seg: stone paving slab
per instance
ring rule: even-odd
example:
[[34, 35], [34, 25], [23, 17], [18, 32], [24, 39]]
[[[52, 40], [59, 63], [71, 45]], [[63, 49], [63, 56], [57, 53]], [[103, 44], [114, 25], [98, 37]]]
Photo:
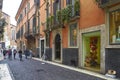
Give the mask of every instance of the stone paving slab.
[[0, 80], [13, 80], [12, 75], [12, 73], [11, 73], [9, 68], [7, 64], [0, 64]]

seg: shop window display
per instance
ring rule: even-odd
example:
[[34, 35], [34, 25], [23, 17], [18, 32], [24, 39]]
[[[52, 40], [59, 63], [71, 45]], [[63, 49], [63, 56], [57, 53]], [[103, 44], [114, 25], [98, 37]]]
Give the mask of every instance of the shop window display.
[[110, 19], [109, 24], [109, 34], [110, 40], [110, 44], [120, 43], [120, 9], [113, 11], [109, 13], [109, 21]]
[[[83, 46], [84, 61], [84, 67], [90, 69], [99, 71], [97, 70], [100, 70], [100, 35], [98, 35], [98, 33], [92, 33], [92, 36], [91, 34], [87, 34], [83, 35], [83, 44], [84, 48]], [[97, 35], [94, 36], [93, 34], [97, 34]]]
[[85, 61], [85, 66], [90, 66], [88, 67], [93, 66], [97, 66], [98, 65], [97, 60], [97, 46], [98, 38], [96, 37], [91, 37], [90, 40], [90, 45], [89, 43], [90, 51], [88, 54], [87, 56], [86, 54]]

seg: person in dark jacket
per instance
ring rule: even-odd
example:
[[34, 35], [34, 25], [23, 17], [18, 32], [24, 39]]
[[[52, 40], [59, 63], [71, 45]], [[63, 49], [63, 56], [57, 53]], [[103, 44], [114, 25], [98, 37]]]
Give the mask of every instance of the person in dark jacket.
[[18, 51], [19, 55], [20, 61], [22, 61], [22, 50], [21, 49]]
[[29, 50], [27, 49], [24, 51], [25, 55], [26, 60], [29, 55]]
[[11, 61], [12, 59], [12, 50], [10, 48], [8, 51], [8, 57]]
[[13, 52], [14, 56], [14, 60], [17, 52], [17, 51], [15, 48]]
[[7, 52], [5, 48], [3, 51], [4, 60], [5, 58], [6, 60], [6, 54]]

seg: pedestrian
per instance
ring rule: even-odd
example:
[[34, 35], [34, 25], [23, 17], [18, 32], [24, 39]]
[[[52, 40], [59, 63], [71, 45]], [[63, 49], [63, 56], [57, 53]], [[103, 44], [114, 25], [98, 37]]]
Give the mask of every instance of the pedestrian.
[[19, 55], [20, 61], [22, 61], [22, 50], [21, 49], [18, 51]]
[[8, 51], [8, 56], [9, 60], [12, 60], [12, 50], [10, 48]]
[[4, 60], [5, 58], [6, 60], [6, 54], [7, 52], [5, 48], [3, 51]]
[[17, 51], [15, 48], [13, 51], [14, 56], [14, 60], [17, 52]]
[[27, 49], [24, 51], [25, 55], [26, 60], [29, 55], [29, 50]]
[[30, 58], [32, 58], [32, 54], [33, 54], [32, 50], [29, 50], [29, 54]]
[[3, 60], [3, 54], [0, 50], [0, 60]]

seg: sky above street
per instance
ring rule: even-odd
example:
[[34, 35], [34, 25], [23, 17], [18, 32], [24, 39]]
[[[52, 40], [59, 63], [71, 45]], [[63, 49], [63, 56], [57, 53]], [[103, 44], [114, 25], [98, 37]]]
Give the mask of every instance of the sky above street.
[[3, 0], [3, 6], [2, 11], [8, 14], [9, 16], [10, 14], [11, 24], [16, 25], [15, 16], [19, 7], [22, 0]]

